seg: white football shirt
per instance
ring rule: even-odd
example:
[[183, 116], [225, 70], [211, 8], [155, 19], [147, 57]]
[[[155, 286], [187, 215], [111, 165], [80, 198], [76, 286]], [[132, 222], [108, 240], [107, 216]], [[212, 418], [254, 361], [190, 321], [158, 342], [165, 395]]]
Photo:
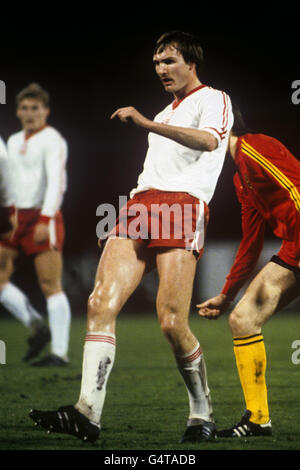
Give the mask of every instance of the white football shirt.
[[60, 207], [63, 199], [63, 195], [66, 189], [66, 176], [67, 144], [65, 140], [57, 130], [50, 126], [45, 127], [26, 138], [24, 130], [11, 135], [7, 143], [9, 160], [13, 176], [13, 184], [15, 192], [15, 204], [18, 209], [41, 208], [41, 215], [53, 217]]
[[203, 151], [191, 149], [172, 140], [150, 132], [148, 136], [148, 149], [142, 172], [139, 177], [137, 187], [132, 190], [130, 196], [133, 197], [135, 193], [151, 189], [156, 189], [164, 191], [186, 192], [204, 201], [208, 204], [212, 197], [220, 174], [222, 169], [226, 153], [229, 133], [233, 123], [233, 117], [230, 99], [226, 93], [207, 86], [201, 85], [187, 95], [181, 100], [170, 104], [154, 118], [155, 122], [164, 123], [175, 126], [204, 130], [211, 133], [217, 138], [218, 146], [214, 151]]
[[8, 160], [7, 150], [4, 142], [0, 136], [0, 207], [8, 207], [14, 205], [15, 201], [14, 200], [14, 194], [12, 188], [11, 173], [10, 175]]

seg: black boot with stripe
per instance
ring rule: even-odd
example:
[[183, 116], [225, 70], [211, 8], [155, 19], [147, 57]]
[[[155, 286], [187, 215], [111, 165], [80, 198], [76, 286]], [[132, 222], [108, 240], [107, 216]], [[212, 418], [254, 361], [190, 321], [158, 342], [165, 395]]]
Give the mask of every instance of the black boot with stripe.
[[236, 438], [236, 437], [240, 438], [254, 436], [272, 436], [272, 428], [271, 421], [265, 424], [257, 424], [250, 421], [251, 413], [248, 409], [244, 413], [240, 422], [236, 424], [231, 428], [219, 431], [217, 431], [217, 437], [232, 437]]
[[47, 411], [31, 410], [29, 415], [36, 425], [40, 425], [44, 428], [47, 429], [49, 434], [53, 432], [56, 433], [63, 433], [75, 436], [84, 441], [93, 442], [98, 438], [100, 431], [100, 427], [90, 422], [89, 419], [82, 414], [73, 406], [64, 406], [55, 411]]
[[210, 422], [202, 420], [202, 424], [193, 425], [186, 428], [185, 432], [180, 441], [180, 443], [191, 442], [204, 442], [213, 441], [216, 436], [216, 426], [214, 422]]

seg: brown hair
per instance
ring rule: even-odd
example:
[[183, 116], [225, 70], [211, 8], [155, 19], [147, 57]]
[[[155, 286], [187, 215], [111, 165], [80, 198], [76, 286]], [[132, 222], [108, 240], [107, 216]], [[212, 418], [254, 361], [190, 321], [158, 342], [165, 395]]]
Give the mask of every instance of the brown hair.
[[185, 62], [189, 64], [196, 64], [196, 70], [198, 76], [203, 67], [204, 57], [202, 48], [199, 39], [195, 36], [189, 33], [181, 31], [172, 31], [165, 33], [157, 40], [154, 51], [154, 54], [158, 52], [158, 50], [164, 49], [167, 45], [173, 44], [181, 54]]
[[39, 84], [35, 83], [31, 83], [26, 87], [19, 92], [16, 97], [16, 102], [17, 106], [19, 105], [21, 101], [27, 98], [32, 98], [41, 101], [45, 107], [49, 107], [49, 103], [50, 99], [48, 92], [42, 88]]
[[238, 105], [233, 101], [232, 102], [232, 108], [234, 119], [234, 123], [231, 130], [232, 134], [238, 137], [239, 137], [248, 133], [252, 133], [252, 131], [246, 124], [242, 113]]

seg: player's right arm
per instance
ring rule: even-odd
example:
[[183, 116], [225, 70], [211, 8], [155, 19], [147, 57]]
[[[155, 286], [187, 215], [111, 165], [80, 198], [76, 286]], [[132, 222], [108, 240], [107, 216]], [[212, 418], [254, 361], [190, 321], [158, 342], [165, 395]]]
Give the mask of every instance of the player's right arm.
[[111, 119], [118, 117], [122, 122], [126, 122], [131, 119], [136, 125], [145, 129], [148, 131], [170, 139], [180, 144], [192, 149], [211, 152], [217, 148], [218, 144], [217, 138], [209, 131], [185, 127], [175, 126], [167, 124], [155, 122], [147, 118], [140, 113], [133, 107], [128, 107], [120, 108], [112, 114]]
[[126, 123], [130, 120], [136, 125], [156, 134], [170, 139], [191, 149], [212, 152], [219, 146], [220, 141], [224, 139], [230, 130], [233, 120], [230, 99], [226, 93], [211, 89], [210, 93], [206, 99], [198, 105], [198, 111], [200, 119], [198, 128], [177, 126], [148, 119], [139, 112], [133, 106], [119, 108], [112, 114], [111, 119], [118, 117], [121, 121]]
[[264, 241], [265, 221], [255, 207], [251, 205], [246, 197], [243, 196], [243, 192], [236, 186], [238, 197], [241, 204], [242, 226], [242, 231], [243, 235], [232, 266], [229, 273], [226, 278], [226, 281], [220, 294], [202, 303], [197, 305], [199, 315], [211, 319], [215, 319], [227, 310], [231, 302], [235, 297], [241, 288], [249, 278], [253, 270], [256, 265], [262, 249]]

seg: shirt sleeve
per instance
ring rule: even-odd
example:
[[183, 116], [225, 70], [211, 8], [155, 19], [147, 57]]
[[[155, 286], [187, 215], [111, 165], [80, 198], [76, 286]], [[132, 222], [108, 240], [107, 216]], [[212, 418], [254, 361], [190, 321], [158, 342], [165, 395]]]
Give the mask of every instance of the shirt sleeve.
[[239, 200], [241, 204], [242, 228], [242, 239], [236, 254], [235, 259], [222, 290], [222, 293], [227, 295], [229, 300], [233, 300], [240, 289], [248, 279], [257, 262], [263, 247], [265, 227], [265, 221], [256, 208], [252, 206], [242, 192], [242, 188], [238, 189], [236, 187]]
[[44, 218], [50, 218], [55, 216], [61, 205], [63, 199], [63, 195], [66, 188], [66, 175], [65, 170], [67, 158], [67, 144], [60, 136], [53, 136], [46, 146], [45, 163], [45, 167], [47, 183], [43, 205], [41, 211], [41, 216]]
[[225, 92], [217, 90], [212, 90], [212, 91], [205, 101], [200, 114], [199, 130], [204, 130], [211, 133], [217, 138], [218, 144], [223, 140], [230, 131], [233, 124], [233, 118], [231, 102], [230, 98]]
[[15, 201], [12, 182], [11, 171], [10, 171], [8, 155], [4, 141], [0, 137], [0, 207], [6, 207], [13, 206]]

